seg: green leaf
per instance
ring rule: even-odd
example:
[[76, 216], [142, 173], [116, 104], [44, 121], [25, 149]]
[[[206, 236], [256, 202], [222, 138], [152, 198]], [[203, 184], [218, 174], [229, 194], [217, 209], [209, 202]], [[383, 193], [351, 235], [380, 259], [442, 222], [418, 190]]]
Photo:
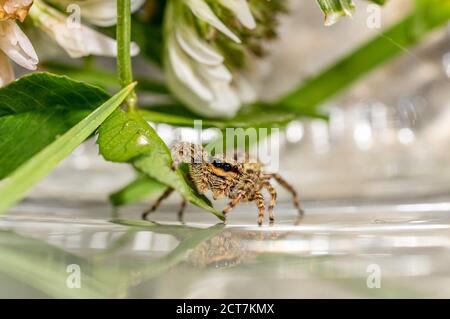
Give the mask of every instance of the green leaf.
[[117, 77], [117, 75], [113, 72], [102, 70], [98, 68], [94, 68], [81, 66], [77, 66], [71, 65], [67, 63], [61, 63], [53, 61], [45, 61], [40, 63], [40, 67], [41, 67], [49, 72], [68, 76], [73, 79], [101, 87], [105, 89], [110, 89], [119, 90], [120, 86]]
[[277, 109], [282, 109], [302, 114], [306, 111], [313, 111], [321, 104], [343, 90], [366, 74], [404, 52], [410, 47], [416, 44], [437, 27], [445, 25], [450, 18], [450, 0], [419, 0], [416, 8], [403, 19], [357, 49], [300, 86], [285, 96], [272, 106]]
[[[106, 89], [117, 90], [120, 88], [116, 73], [96, 67], [95, 68], [89, 67], [83, 67], [67, 64], [69, 63], [60, 63], [51, 61], [40, 62], [40, 66], [49, 71], [54, 73], [66, 75], [73, 79], [98, 86]], [[137, 91], [147, 92], [157, 94], [170, 94], [170, 93], [164, 82], [154, 79], [144, 78], [137, 76], [135, 79], [137, 83], [136, 88]]]
[[127, 162], [132, 163], [137, 170], [163, 184], [171, 187], [178, 191], [181, 195], [192, 203], [211, 212], [218, 217], [223, 220], [224, 216], [212, 207], [206, 197], [202, 196], [195, 191], [190, 184], [186, 181], [185, 176], [181, 169], [174, 171], [171, 169], [172, 161], [170, 151], [153, 129], [137, 112], [125, 112], [117, 110], [100, 128], [98, 141], [100, 152], [106, 160], [117, 162]]
[[138, 203], [151, 196], [152, 195], [162, 193], [167, 187], [167, 186], [145, 175], [140, 174], [136, 179], [126, 186], [120, 190], [110, 195], [110, 200], [112, 204], [116, 207], [124, 205]]
[[2, 213], [23, 197], [26, 192], [36, 183], [50, 172], [62, 160], [66, 157], [79, 145], [95, 131], [99, 126], [124, 100], [135, 86], [133, 83], [121, 91], [95, 110], [88, 116], [69, 130], [55, 141], [31, 158], [10, 175], [0, 186], [0, 214]]
[[81, 120], [110, 97], [107, 93], [96, 87], [72, 80], [66, 77], [53, 75], [46, 73], [35, 73], [24, 77], [0, 89], [0, 180], [8, 175], [14, 170]]
[[165, 146], [156, 133], [136, 112], [125, 112], [121, 110], [117, 110], [111, 115], [99, 129], [99, 136], [97, 142], [100, 148], [100, 152], [106, 160], [114, 162], [128, 162], [138, 156], [152, 151], [163, 150], [163, 154], [166, 158], [170, 158], [170, 151], [164, 150]]

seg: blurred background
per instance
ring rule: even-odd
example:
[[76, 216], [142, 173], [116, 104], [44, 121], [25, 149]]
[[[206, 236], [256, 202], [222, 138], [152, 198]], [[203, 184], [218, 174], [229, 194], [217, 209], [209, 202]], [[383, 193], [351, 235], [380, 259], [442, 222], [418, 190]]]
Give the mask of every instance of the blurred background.
[[[274, 226], [258, 228], [255, 223], [256, 211], [252, 205], [244, 205], [231, 214], [227, 226], [215, 225], [215, 218], [194, 207], [189, 207], [185, 227], [176, 223], [177, 196], [164, 205], [153, 219], [164, 225], [156, 227], [137, 222], [140, 212], [152, 201], [115, 210], [108, 205], [108, 195], [132, 181], [134, 174], [130, 167], [105, 162], [99, 155], [94, 139], [86, 142], [55, 171], [38, 185], [26, 200], [0, 221], [1, 262], [0, 296], [129, 297], [211, 297], [215, 298], [250, 297], [418, 297], [450, 297], [449, 287], [450, 207], [450, 26], [435, 30], [415, 48], [405, 48], [402, 55], [372, 72], [343, 93], [325, 103], [321, 108], [329, 114], [329, 120], [303, 119], [292, 121], [281, 134], [278, 144], [281, 156], [280, 171], [299, 191], [305, 204], [306, 217], [297, 221], [288, 194], [281, 192]], [[381, 10], [381, 29], [367, 27], [367, 1], [356, 1], [356, 14], [329, 27], [324, 26], [322, 14], [313, 0], [290, 1], [291, 13], [281, 18], [279, 39], [268, 44], [269, 56], [253, 65], [249, 75], [264, 100], [270, 101], [291, 89], [404, 17], [413, 1], [403, 0], [389, 1]], [[66, 289], [66, 264], [78, 263], [87, 269], [83, 289]], [[168, 143], [192, 138], [192, 129], [153, 124], [158, 133]], [[371, 287], [367, 280], [374, 267], [381, 270], [381, 287]], [[157, 78], [162, 76], [156, 68], [141, 66], [138, 58], [135, 62], [136, 74], [150, 72]], [[29, 258], [36, 262], [37, 270], [24, 265]], [[114, 68], [110, 60], [98, 62]]]

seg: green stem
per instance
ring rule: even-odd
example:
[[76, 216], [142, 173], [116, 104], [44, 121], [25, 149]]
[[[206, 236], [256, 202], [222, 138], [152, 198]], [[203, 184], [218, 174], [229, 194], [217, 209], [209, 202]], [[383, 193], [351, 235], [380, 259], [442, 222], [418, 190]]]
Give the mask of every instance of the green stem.
[[[131, 7], [130, 0], [117, 0], [117, 26], [116, 30], [117, 34], [117, 46], [118, 50], [117, 55], [118, 73], [120, 84], [124, 88], [134, 81], [133, 80], [132, 68], [130, 51], [131, 35]], [[131, 111], [135, 110], [137, 102], [137, 97], [134, 89], [127, 98], [127, 102], [128, 110]]]

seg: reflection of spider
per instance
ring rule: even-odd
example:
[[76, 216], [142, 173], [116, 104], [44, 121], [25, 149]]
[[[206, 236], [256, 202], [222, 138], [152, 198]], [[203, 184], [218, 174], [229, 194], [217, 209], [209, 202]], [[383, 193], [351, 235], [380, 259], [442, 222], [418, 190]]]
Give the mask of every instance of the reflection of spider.
[[223, 231], [217, 235], [203, 242], [188, 254], [188, 261], [196, 266], [204, 267], [223, 268], [231, 267], [239, 264], [245, 260], [250, 259], [258, 254], [245, 248], [247, 243], [245, 239], [240, 237], [238, 233], [234, 233], [229, 231]]
[[[258, 162], [250, 162], [246, 159], [243, 163], [237, 161], [237, 159], [229, 159], [222, 156], [218, 156], [210, 157], [201, 145], [185, 143], [176, 144], [172, 149], [172, 153], [174, 160], [174, 169], [178, 167], [180, 163], [188, 163], [189, 169], [189, 176], [199, 193], [204, 193], [210, 190], [214, 199], [225, 197], [230, 198], [231, 202], [224, 208], [223, 212], [225, 215], [240, 202], [248, 202], [255, 201], [259, 211], [258, 220], [258, 224], [262, 225], [265, 209], [264, 199], [261, 193], [261, 189], [265, 189], [271, 194], [271, 200], [268, 208], [270, 221], [274, 221], [273, 210], [276, 203], [277, 192], [269, 182], [273, 178], [282, 186], [292, 194], [294, 204], [302, 216], [303, 210], [300, 204], [300, 200], [294, 188], [289, 184], [278, 174], [267, 174], [262, 171], [262, 164]], [[160, 197], [151, 208], [143, 213], [143, 219], [158, 208], [161, 202], [173, 192], [173, 188], [168, 188]], [[187, 202], [183, 200], [179, 214], [179, 217], [181, 217]]]

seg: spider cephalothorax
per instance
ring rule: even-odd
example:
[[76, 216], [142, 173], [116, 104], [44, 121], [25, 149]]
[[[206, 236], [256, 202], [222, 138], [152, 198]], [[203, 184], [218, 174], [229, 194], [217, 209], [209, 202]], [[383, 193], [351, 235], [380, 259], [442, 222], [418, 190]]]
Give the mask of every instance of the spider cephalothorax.
[[[227, 197], [232, 201], [224, 208], [223, 212], [225, 215], [240, 202], [250, 202], [255, 201], [259, 211], [258, 218], [258, 224], [262, 225], [265, 209], [264, 199], [261, 192], [264, 189], [269, 192], [271, 196], [271, 200], [268, 208], [270, 221], [274, 221], [273, 211], [276, 201], [277, 193], [269, 181], [273, 178], [292, 194], [294, 203], [301, 215], [303, 213], [298, 195], [291, 185], [286, 182], [280, 175], [276, 174], [264, 173], [262, 163], [249, 161], [247, 157], [242, 161], [238, 161], [237, 158], [230, 159], [220, 155], [210, 157], [201, 145], [185, 143], [176, 144], [172, 149], [172, 153], [174, 160], [174, 170], [180, 163], [187, 163], [189, 167], [189, 177], [199, 193], [204, 193], [211, 191], [214, 199]], [[157, 201], [152, 207], [143, 214], [143, 218], [146, 218], [149, 213], [155, 211], [163, 199], [164, 199], [172, 193], [173, 189], [169, 188]], [[181, 215], [186, 205], [184, 200], [179, 214]]]

